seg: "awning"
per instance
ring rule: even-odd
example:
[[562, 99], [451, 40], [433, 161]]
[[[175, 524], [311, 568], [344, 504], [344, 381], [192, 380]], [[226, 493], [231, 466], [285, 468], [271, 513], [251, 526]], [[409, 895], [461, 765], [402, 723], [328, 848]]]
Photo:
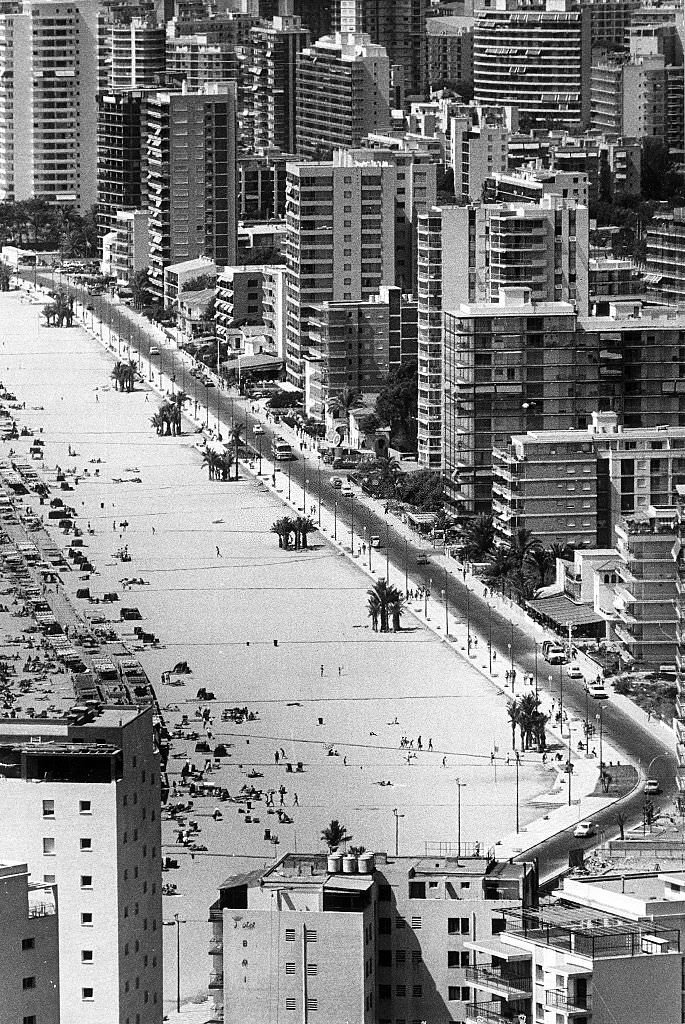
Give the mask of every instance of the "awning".
[[563, 629], [567, 629], [568, 626], [588, 625], [605, 621], [600, 615], [595, 612], [593, 606], [589, 604], [576, 604], [561, 594], [560, 596], [527, 601], [527, 606], [534, 610], [537, 614], [545, 617]]
[[372, 875], [354, 875], [336, 874], [328, 877], [324, 883], [324, 889], [328, 891], [332, 890], [343, 891], [368, 891], [374, 884], [374, 879]]

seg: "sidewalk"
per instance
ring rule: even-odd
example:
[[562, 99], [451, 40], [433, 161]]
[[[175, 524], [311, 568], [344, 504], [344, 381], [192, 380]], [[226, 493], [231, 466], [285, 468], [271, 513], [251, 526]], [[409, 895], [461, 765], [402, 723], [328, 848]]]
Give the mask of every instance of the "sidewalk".
[[[565, 715], [563, 739], [553, 717], [558, 710], [556, 695], [539, 686], [540, 708], [549, 718], [547, 730], [554, 753], [547, 757], [548, 770], [557, 777], [539, 801], [547, 812], [519, 832], [501, 839], [501, 853], [510, 857], [518, 854], [611, 804], [617, 797], [590, 797], [598, 782], [598, 759], [578, 754], [577, 743], [584, 738], [583, 720]], [[514, 663], [517, 679], [513, 685], [504, 678], [509, 664], [509, 654], [493, 647], [492, 673], [490, 667], [487, 639], [471, 626], [472, 649], [467, 653], [467, 623], [447, 610], [447, 628], [444, 603], [439, 600], [439, 583], [437, 578], [432, 593], [427, 599], [416, 598], [406, 604], [407, 611], [462, 656], [510, 700], [519, 697], [531, 687], [522, 668]], [[289, 480], [283, 463], [273, 464], [263, 452], [261, 482], [296, 514], [306, 513], [306, 504], [315, 523], [319, 523], [319, 512], [316, 479], [318, 472], [325, 472], [318, 452], [302, 450], [301, 457], [312, 470], [306, 495], [294, 479]], [[386, 574], [386, 552], [382, 549], [371, 549], [355, 532], [353, 552], [351, 530], [322, 505], [320, 509], [320, 531], [342, 555], [354, 560], [372, 583]], [[548, 634], [518, 607], [499, 595], [490, 592], [486, 600], [492, 601], [499, 614], [542, 641]], [[483, 597], [484, 584], [445, 555], [432, 554], [437, 576], [446, 572], [465, 581], [472, 591]], [[110, 348], [115, 336], [106, 323], [95, 328], [96, 318], [89, 312], [82, 319], [83, 325], [103, 346]], [[391, 558], [388, 565], [390, 582], [405, 592], [405, 570]], [[185, 417], [209, 436], [214, 434], [205, 427], [206, 407], [198, 403], [197, 416], [186, 410]], [[567, 774], [562, 771], [568, 756], [569, 734], [571, 759], [574, 765], [571, 807], [568, 806]], [[407, 526], [393, 517], [392, 529], [416, 545], [417, 538]], [[378, 512], [373, 500], [354, 489], [354, 504]], [[618, 761], [618, 754], [606, 739], [603, 745], [604, 764]], [[493, 751], [495, 763], [511, 763], [514, 752]], [[521, 760], [541, 762], [542, 755], [527, 750]], [[256, 476], [255, 459], [243, 461], [244, 468]], [[623, 697], [634, 719], [644, 714]], [[249, 402], [235, 397], [238, 408], [247, 415]], [[295, 434], [284, 425], [282, 433], [300, 447]], [[164, 396], [164, 390], [153, 381], [146, 381], [147, 386]], [[194, 361], [189, 355], [177, 352], [190, 366]], [[409, 572], [409, 590], [418, 589]], [[551, 760], [558, 751], [562, 760]], [[351, 499], [341, 498], [341, 504]]]

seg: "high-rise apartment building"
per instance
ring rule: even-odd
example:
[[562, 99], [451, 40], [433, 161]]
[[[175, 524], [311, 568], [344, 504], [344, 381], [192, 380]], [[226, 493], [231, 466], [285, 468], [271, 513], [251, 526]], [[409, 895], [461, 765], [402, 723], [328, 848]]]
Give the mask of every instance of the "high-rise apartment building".
[[310, 37], [307, 29], [303, 27], [300, 19], [294, 16], [278, 15], [270, 24], [257, 27], [251, 31], [251, 60], [252, 88], [251, 95], [253, 148], [277, 148], [286, 153], [294, 153], [296, 146], [296, 104], [297, 54], [309, 44]]
[[114, 229], [118, 210], [136, 210], [144, 207], [147, 194], [147, 178], [145, 154], [146, 131], [145, 126], [146, 92], [140, 90], [124, 90], [97, 94], [97, 213], [98, 231], [101, 236]]
[[226, 880], [211, 911], [213, 969], [209, 983], [215, 994], [218, 1018], [227, 1024], [259, 1024], [292, 1015], [297, 1019], [348, 1020], [361, 1024], [403, 1020], [442, 1022], [464, 1018], [472, 995], [469, 972], [473, 959], [468, 940], [495, 936], [504, 927], [503, 910], [533, 906], [537, 898], [536, 872], [532, 864], [496, 861], [494, 852], [466, 842], [449, 854], [423, 857], [372, 855], [285, 854], [273, 867]]
[[673, 303], [685, 302], [685, 208], [676, 208], [667, 212], [657, 212], [645, 231], [646, 245], [646, 263], [650, 278], [652, 291], [663, 300]]
[[640, 139], [653, 138], [663, 142], [666, 138], [667, 101], [666, 66], [664, 56], [657, 54], [641, 56], [619, 56], [605, 57], [593, 62], [591, 85], [591, 123], [593, 128], [608, 135], [628, 136]]
[[543, 196], [539, 203], [505, 204], [472, 204], [468, 206], [437, 207], [418, 216], [418, 300], [419, 316], [418, 445], [419, 461], [426, 468], [440, 470], [444, 453], [442, 433], [443, 411], [443, 311], [457, 308], [463, 302], [495, 302], [505, 288], [527, 286], [536, 301], [572, 301], [583, 314], [588, 307], [588, 208], [556, 196]]
[[341, 32], [362, 32], [368, 34], [373, 42], [385, 48], [391, 66], [400, 68], [404, 94], [423, 98], [426, 80], [427, 13], [430, 5], [429, 0], [336, 0], [336, 29]]
[[450, 118], [450, 165], [453, 171], [455, 196], [458, 201], [476, 201], [482, 198], [484, 183], [492, 173], [507, 171], [508, 165], [508, 142], [511, 131], [511, 108], [482, 109], [476, 106], [464, 107], [464, 112]]
[[432, 17], [427, 19], [427, 89], [453, 88], [465, 99], [470, 99], [473, 92], [473, 17], [455, 16], [451, 17]]
[[482, 105], [512, 105], [518, 108], [522, 129], [564, 127], [576, 129], [587, 126], [590, 121], [590, 68], [591, 56], [590, 9], [574, 0], [536, 0], [524, 6], [516, 0], [494, 0], [493, 5], [477, 11], [474, 29], [474, 97]]
[[99, 78], [101, 91], [142, 88], [160, 84], [165, 68], [165, 39], [166, 31], [164, 25], [159, 25], [154, 17], [142, 18], [119, 19], [115, 16], [108, 19], [101, 25], [99, 51]]
[[499, 303], [462, 305], [451, 312], [446, 306], [443, 359], [443, 469], [447, 496], [468, 511], [491, 511], [493, 448], [509, 445], [512, 436], [535, 430], [586, 429], [594, 411], [614, 410], [626, 427], [681, 426], [685, 420], [685, 399], [680, 393], [680, 338], [685, 322], [683, 315], [664, 310], [640, 309], [639, 303], [616, 303], [606, 317], [580, 317], [572, 304], [562, 302], [532, 303], [529, 288], [500, 290]]
[[96, 94], [98, 82], [97, 7], [86, 0], [77, 0], [67, 5], [57, 0], [25, 0], [0, 14], [0, 201], [17, 201], [37, 197], [52, 202], [72, 205], [82, 212], [88, 210], [96, 201]]
[[37, 1024], [57, 1024], [60, 1019], [59, 988], [59, 954], [57, 893], [55, 884], [29, 883], [28, 870], [26, 863], [0, 863], [0, 961], [2, 968], [0, 975], [0, 1002], [3, 1018], [9, 1022], [22, 1022], [31, 1021]]
[[297, 97], [296, 114], [298, 155], [305, 160], [329, 159], [336, 148], [359, 146], [368, 133], [389, 129], [389, 105], [390, 67], [386, 51], [364, 35], [339, 33], [334, 36], [323, 37], [297, 54]]
[[160, 757], [153, 745], [153, 709], [124, 706], [107, 706], [95, 711], [72, 710], [66, 718], [37, 720], [6, 719], [0, 722], [0, 814], [4, 823], [0, 836], [0, 858], [25, 861], [34, 882], [57, 886], [59, 901], [59, 970], [60, 1020], [91, 1024], [161, 1024], [163, 1017], [160, 789]]
[[214, 84], [197, 93], [160, 91], [150, 95], [146, 104], [147, 134], [148, 202], [150, 233], [150, 287], [159, 299], [163, 294], [163, 274], [165, 266], [205, 256], [222, 265], [235, 263], [237, 250], [236, 153], [236, 107], [235, 88], [232, 83]]
[[166, 43], [166, 64], [168, 77], [179, 89], [184, 81], [189, 92], [201, 91], [205, 83], [215, 82], [238, 81], [240, 67], [236, 49], [232, 44], [219, 40], [212, 39], [210, 34], [203, 33], [168, 36]]

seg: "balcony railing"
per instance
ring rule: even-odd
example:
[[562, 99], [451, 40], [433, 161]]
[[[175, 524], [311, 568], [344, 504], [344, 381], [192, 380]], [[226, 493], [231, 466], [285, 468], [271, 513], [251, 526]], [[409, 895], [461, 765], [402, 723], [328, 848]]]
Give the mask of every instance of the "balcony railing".
[[478, 986], [493, 990], [502, 991], [509, 995], [525, 998], [529, 996], [532, 990], [532, 982], [530, 977], [504, 974], [502, 969], [494, 966], [484, 967], [473, 966], [466, 968], [466, 978]]
[[222, 972], [219, 972], [210, 974], [209, 985], [209, 989], [219, 989], [223, 988], [223, 977], [224, 977]]
[[208, 952], [209, 956], [215, 956], [223, 954], [223, 941], [215, 941], [210, 944]]
[[503, 1014], [504, 1005], [496, 1001], [477, 1003], [468, 1003], [466, 1007], [466, 1020], [479, 1024], [484, 1020], [490, 1024], [512, 1024], [512, 1022], [530, 1024], [531, 1018], [529, 1014], [510, 1010]]
[[575, 997], [563, 990], [547, 990], [545, 994], [546, 1002], [546, 1006], [560, 1009], [569, 1013], [580, 1013], [590, 1011], [590, 1006], [587, 997], [583, 999]]

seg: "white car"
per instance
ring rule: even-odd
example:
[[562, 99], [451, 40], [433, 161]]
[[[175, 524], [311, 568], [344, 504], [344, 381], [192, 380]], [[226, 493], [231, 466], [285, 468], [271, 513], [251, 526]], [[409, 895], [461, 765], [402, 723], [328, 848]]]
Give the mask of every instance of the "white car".
[[644, 785], [644, 794], [653, 794], [655, 795], [661, 793], [661, 788], [658, 780], [654, 779], [647, 779]]
[[149, 354], [151, 355], [155, 355], [159, 354], [160, 350], [159, 347], [155, 346], [151, 346], [149, 350]]
[[343, 479], [338, 476], [331, 476], [329, 481], [332, 487], [337, 490], [341, 489], [343, 486]]
[[354, 493], [352, 488], [349, 482], [344, 482], [341, 487], [341, 493], [345, 495], [351, 495]]
[[568, 668], [567, 673], [568, 677], [572, 679], [584, 679], [583, 674], [579, 666], [575, 664], [571, 664]]
[[586, 821], [578, 824], [574, 830], [573, 834], [575, 838], [588, 838], [595, 835], [595, 829], [593, 821]]
[[260, 424], [256, 424], [253, 429], [253, 434], [259, 436], [265, 434], [265, 428]]

